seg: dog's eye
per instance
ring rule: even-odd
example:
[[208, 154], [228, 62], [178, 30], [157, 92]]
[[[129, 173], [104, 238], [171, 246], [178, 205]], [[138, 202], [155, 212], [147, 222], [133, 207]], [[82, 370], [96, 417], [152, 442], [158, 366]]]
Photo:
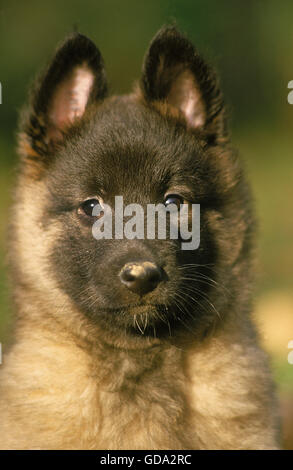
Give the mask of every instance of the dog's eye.
[[180, 204], [183, 204], [184, 200], [180, 195], [172, 194], [166, 196], [164, 202], [165, 206], [167, 206], [171, 204], [175, 204], [178, 208], [179, 210], [180, 208]]
[[89, 199], [85, 201], [79, 206], [78, 211], [79, 214], [85, 215], [89, 217], [93, 217], [97, 216], [97, 212], [96, 214], [93, 214], [94, 209], [97, 210], [100, 208], [102, 209], [102, 206], [99, 200], [92, 198], [94, 199]]

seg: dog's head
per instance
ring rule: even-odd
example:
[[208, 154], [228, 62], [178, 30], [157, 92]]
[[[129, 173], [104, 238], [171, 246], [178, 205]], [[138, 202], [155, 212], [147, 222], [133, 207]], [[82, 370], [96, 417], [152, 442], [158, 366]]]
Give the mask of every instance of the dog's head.
[[[173, 27], [165, 27], [155, 36], [145, 57], [141, 81], [132, 95], [107, 97], [107, 84], [103, 61], [99, 51], [90, 40], [79, 34], [74, 34], [59, 48], [50, 66], [34, 88], [30, 106], [22, 118], [19, 147], [22, 158], [21, 175], [15, 210], [14, 238], [19, 242], [14, 245], [15, 269], [18, 285], [45, 304], [49, 313], [69, 322], [73, 310], [82, 323], [120, 337], [173, 337], [184, 330], [188, 334], [206, 331], [215, 320], [223, 316], [227, 301], [227, 287], [233, 291], [240, 265], [250, 248], [250, 213], [246, 206], [247, 191], [237, 159], [229, 149], [222, 95], [215, 75], [190, 42]], [[142, 220], [147, 223], [147, 207], [151, 204], [177, 207], [179, 221], [183, 203], [187, 205], [187, 227], [193, 222], [191, 204], [200, 204], [200, 244], [194, 249], [182, 249], [182, 237], [172, 238], [167, 228], [165, 237], [159, 237], [157, 227], [153, 237], [147, 237], [147, 226], [137, 227], [131, 217], [130, 204], [138, 204], [142, 211]], [[106, 205], [111, 208], [113, 217], [112, 236], [101, 240], [93, 236], [93, 226], [103, 215]], [[123, 197], [124, 207], [128, 206], [117, 234], [114, 222], [118, 216], [117, 196]], [[125, 228], [129, 222], [128, 228], [133, 235], [126, 236]]]

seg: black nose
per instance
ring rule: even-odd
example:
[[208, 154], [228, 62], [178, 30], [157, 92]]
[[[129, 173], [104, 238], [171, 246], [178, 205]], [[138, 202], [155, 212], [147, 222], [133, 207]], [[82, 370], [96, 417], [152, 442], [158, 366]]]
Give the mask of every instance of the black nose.
[[162, 278], [160, 269], [153, 263], [146, 261], [145, 262], [127, 263], [122, 269], [119, 275], [121, 281], [128, 289], [137, 294], [141, 296], [155, 289]]

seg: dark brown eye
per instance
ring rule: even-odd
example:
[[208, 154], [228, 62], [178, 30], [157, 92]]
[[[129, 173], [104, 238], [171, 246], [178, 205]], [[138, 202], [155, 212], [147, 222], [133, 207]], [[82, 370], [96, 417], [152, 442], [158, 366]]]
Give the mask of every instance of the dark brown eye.
[[176, 205], [179, 210], [180, 208], [180, 204], [182, 204], [184, 203], [184, 199], [179, 195], [173, 194], [171, 194], [166, 196], [164, 202], [165, 206], [167, 206], [171, 204], [175, 204]]
[[98, 210], [102, 210], [102, 206], [99, 200], [92, 198], [94, 199], [89, 199], [85, 201], [79, 206], [78, 211], [79, 214], [85, 215], [88, 217], [96, 217], [100, 215]]

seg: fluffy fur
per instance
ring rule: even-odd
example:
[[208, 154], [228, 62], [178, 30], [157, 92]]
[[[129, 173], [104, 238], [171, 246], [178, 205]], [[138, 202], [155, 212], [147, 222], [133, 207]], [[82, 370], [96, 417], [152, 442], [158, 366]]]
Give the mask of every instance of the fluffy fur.
[[[238, 158], [229, 143], [223, 100], [216, 76], [189, 41], [173, 27], [165, 27], [154, 38], [145, 57], [141, 82], [129, 96], [107, 97], [106, 75], [100, 53], [89, 39], [77, 34], [67, 39], [33, 90], [30, 105], [22, 116], [19, 144], [21, 162], [10, 230], [10, 258], [16, 314], [15, 342], [5, 355], [0, 378], [0, 447], [6, 449], [278, 449], [278, 422], [273, 386], [265, 355], [260, 349], [251, 319], [251, 286], [253, 282], [254, 238], [255, 223], [247, 184]], [[123, 195], [125, 204], [136, 202], [142, 204], [163, 202], [165, 193], [180, 194], [185, 201], [201, 203], [201, 245], [195, 252], [181, 250], [177, 240], [94, 240], [90, 224], [80, 213], [81, 203], [88, 198], [101, 197], [111, 205], [115, 195]], [[155, 262], [166, 275], [157, 288], [140, 298], [121, 284], [118, 274], [125, 262]]]

